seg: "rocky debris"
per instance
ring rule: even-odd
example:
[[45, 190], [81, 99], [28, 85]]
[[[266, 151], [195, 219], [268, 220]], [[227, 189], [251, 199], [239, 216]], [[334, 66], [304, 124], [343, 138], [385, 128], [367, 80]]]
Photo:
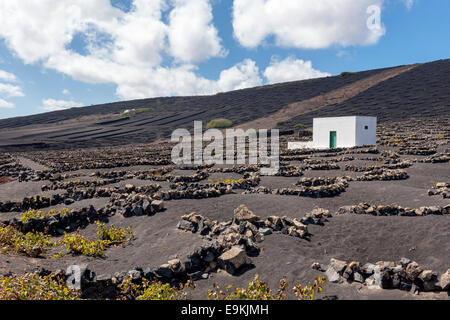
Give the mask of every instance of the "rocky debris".
[[[182, 216], [182, 220], [177, 224], [177, 228], [181, 230], [194, 233], [198, 233], [204, 238], [204, 245], [194, 249], [188, 256], [187, 271], [201, 271], [213, 269], [217, 266], [219, 256], [232, 249], [238, 247], [248, 256], [257, 256], [261, 252], [258, 243], [264, 241], [264, 237], [275, 232], [303, 239], [307, 239], [309, 235], [307, 225], [310, 224], [323, 224], [330, 215], [328, 210], [318, 208], [307, 214], [302, 219], [293, 219], [286, 217], [271, 216], [264, 220], [257, 216], [244, 205], [240, 205], [234, 212], [234, 217], [232, 221], [220, 222], [202, 216], [195, 212], [188, 214]], [[238, 249], [233, 249], [233, 253]]]
[[231, 274], [236, 274], [238, 270], [242, 269], [245, 265], [252, 264], [246, 253], [244, 249], [239, 246], [234, 246], [226, 251], [218, 258], [218, 262], [221, 268], [225, 270]]
[[238, 208], [234, 210], [234, 214], [235, 222], [239, 222], [238, 223], [247, 221], [251, 223], [261, 220], [261, 218], [257, 216], [250, 210], [244, 205], [243, 204], [238, 207]]
[[402, 207], [394, 204], [390, 205], [375, 205], [367, 203], [361, 203], [357, 205], [340, 207], [337, 212], [337, 214], [368, 214], [376, 216], [391, 216], [395, 215], [404, 216], [415, 216], [438, 215], [443, 215], [450, 214], [450, 205], [443, 207], [437, 206], [425, 207], [421, 207], [416, 209], [412, 208]]
[[450, 269], [448, 269], [444, 274], [443, 273], [439, 279], [439, 281], [438, 286], [442, 288], [442, 290], [446, 290], [449, 291], [450, 289]]
[[429, 196], [440, 195], [445, 199], [448, 198], [450, 198], [450, 183], [440, 182], [438, 182], [434, 184], [433, 188], [428, 190], [428, 194]]
[[363, 265], [356, 261], [348, 262], [335, 259], [330, 259], [329, 265], [325, 267], [317, 262], [313, 263], [312, 269], [325, 272], [329, 282], [340, 283], [346, 282], [350, 283], [354, 282], [361, 283], [371, 289], [398, 289], [408, 291], [417, 294], [421, 291], [448, 291], [450, 288], [450, 270], [440, 276], [431, 270], [425, 270], [414, 261], [402, 257], [399, 263], [388, 261], [380, 261], [374, 264], [368, 263]]

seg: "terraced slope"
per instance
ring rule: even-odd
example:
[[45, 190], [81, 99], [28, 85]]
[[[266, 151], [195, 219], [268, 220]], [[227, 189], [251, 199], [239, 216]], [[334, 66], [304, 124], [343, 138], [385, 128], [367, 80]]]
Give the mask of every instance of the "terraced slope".
[[382, 82], [345, 101], [327, 106], [295, 117], [283, 125], [284, 128], [291, 128], [296, 124], [300, 123], [311, 127], [313, 117], [349, 116], [353, 115], [372, 116], [377, 116], [379, 122], [390, 120], [400, 120], [412, 117], [438, 117], [450, 114], [450, 60], [441, 60], [420, 65], [409, 71]]

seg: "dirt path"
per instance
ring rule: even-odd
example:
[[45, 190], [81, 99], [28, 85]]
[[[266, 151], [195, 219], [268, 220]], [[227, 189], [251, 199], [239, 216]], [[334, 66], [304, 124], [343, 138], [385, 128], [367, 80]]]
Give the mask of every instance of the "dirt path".
[[236, 127], [246, 130], [250, 128], [259, 129], [270, 129], [276, 127], [277, 123], [281, 121], [287, 121], [294, 117], [313, 111], [332, 104], [341, 103], [357, 95], [382, 82], [411, 70], [420, 64], [415, 64], [413, 65], [403, 66], [385, 71], [358, 81], [351, 84], [325, 94], [306, 100], [290, 104], [275, 113], [240, 125]]

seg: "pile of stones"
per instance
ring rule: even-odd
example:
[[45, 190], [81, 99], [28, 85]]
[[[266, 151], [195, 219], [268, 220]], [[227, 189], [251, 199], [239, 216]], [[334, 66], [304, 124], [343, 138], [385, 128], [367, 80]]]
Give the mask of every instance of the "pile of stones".
[[[28, 181], [33, 179], [29, 178], [34, 175], [34, 171], [30, 169], [25, 167], [18, 163], [10, 163], [0, 166], [0, 176], [5, 176], [10, 177], [14, 179], [19, 179], [19, 181]], [[36, 176], [34, 179], [38, 179]], [[36, 180], [34, 181], [38, 181], [40, 180]]]
[[450, 183], [441, 182], [437, 182], [433, 187], [433, 188], [428, 190], [428, 194], [429, 196], [440, 195], [445, 199], [448, 198], [450, 198]]
[[[38, 210], [38, 209], [47, 208], [51, 206], [60, 204], [65, 202], [70, 196], [66, 193], [64, 194], [57, 194], [50, 196], [42, 196], [26, 197], [20, 202], [14, 202], [8, 201], [4, 202], [4, 203], [0, 201], [0, 212], [21, 212], [26, 211], [31, 209]], [[71, 204], [73, 201], [71, 199]]]
[[251, 188], [243, 192], [243, 194], [261, 194], [284, 195], [292, 195], [296, 196], [318, 198], [329, 197], [333, 197], [338, 195], [345, 191], [348, 187], [348, 182], [344, 179], [339, 179], [336, 183], [325, 185], [312, 186], [310, 187], [303, 186], [295, 188], [287, 188], [273, 189], [262, 186]]
[[25, 222], [22, 221], [15, 218], [1, 222], [5, 225], [9, 225], [24, 233], [33, 232], [40, 232], [56, 236], [62, 235], [65, 232], [71, 232], [76, 230], [79, 228], [83, 228], [92, 223], [99, 220], [103, 220], [111, 215], [111, 211], [105, 208], [97, 210], [92, 206], [88, 208], [83, 208], [79, 210], [68, 211], [63, 213], [59, 213], [49, 216], [45, 216], [41, 218], [30, 218]]
[[14, 202], [8, 201], [4, 203], [0, 201], [0, 212], [23, 212], [32, 209], [36, 210], [46, 208], [60, 204], [71, 205], [76, 201], [80, 201], [85, 199], [100, 198], [105, 198], [115, 196], [115, 198], [127, 198], [130, 193], [153, 194], [157, 192], [160, 188], [160, 186], [151, 184], [146, 186], [136, 187], [128, 183], [125, 187], [100, 187], [96, 188], [92, 187], [80, 189], [67, 189], [65, 193], [46, 196], [40, 196], [26, 197], [20, 202]]
[[305, 186], [305, 187], [330, 185], [335, 184], [337, 183], [351, 180], [351, 177], [336, 177], [332, 178], [328, 177], [311, 177], [309, 178], [303, 178], [298, 181], [295, 185], [298, 186]]
[[164, 211], [164, 200], [153, 200], [150, 196], [143, 194], [133, 194], [124, 199], [116, 200], [117, 198], [113, 196], [111, 202], [114, 205], [106, 206], [114, 212], [119, 213], [124, 217], [127, 218], [135, 216], [141, 216], [146, 215], [150, 216], [155, 214], [155, 213]]
[[340, 168], [340, 166], [335, 163], [331, 162], [324, 162], [326, 163], [310, 164], [306, 165], [305, 168], [305, 169], [314, 170], [339, 170]]
[[10, 153], [2, 152], [2, 154], [0, 154], [0, 166], [14, 162], [15, 160]]
[[111, 179], [105, 179], [87, 180], [81, 181], [83, 180], [63, 181], [55, 181], [50, 184], [45, 184], [41, 186], [41, 190], [44, 191], [63, 189], [71, 189], [83, 187], [98, 187], [115, 183], [119, 182], [123, 179], [113, 178]]
[[409, 178], [409, 177], [408, 173], [404, 170], [399, 169], [397, 170], [393, 170], [380, 168], [364, 172], [362, 176], [359, 176], [355, 178], [355, 180], [360, 181], [372, 181], [377, 180], [381, 181], [400, 180], [404, 180]]
[[407, 146], [403, 147], [401, 146], [398, 151], [399, 154], [406, 155], [416, 155], [427, 156], [432, 155], [436, 153], [436, 150], [431, 148], [425, 147], [421, 147]]
[[[339, 162], [343, 162], [352, 161], [356, 159], [352, 156], [343, 156], [342, 157], [331, 159], [329, 159], [325, 162], [335, 162], [335, 163]], [[306, 159], [304, 162], [304, 163], [309, 164], [319, 164], [324, 162], [323, 160], [317, 159]], [[334, 157], [336, 155], [332, 154], [330, 156]], [[324, 157], [328, 155], [322, 155]]]
[[299, 166], [287, 165], [280, 165], [279, 171], [277, 172], [276, 176], [291, 177], [299, 177], [304, 175], [303, 170], [303, 168]]
[[443, 207], [438, 206], [422, 207], [414, 209], [415, 208], [405, 208], [394, 204], [385, 206], [386, 205], [375, 205], [367, 203], [361, 203], [357, 205], [340, 207], [337, 212], [337, 214], [367, 214], [377, 216], [391, 216], [395, 215], [402, 216], [415, 216], [438, 215], [443, 215], [450, 214], [450, 205]]
[[417, 160], [417, 162], [426, 163], [446, 163], [450, 161], [450, 153], [444, 153], [442, 154], [436, 155], [423, 159]]
[[207, 171], [210, 173], [234, 173], [243, 174], [253, 172], [259, 172], [260, 170], [260, 165], [254, 164], [252, 165], [244, 165], [229, 167], [215, 168], [211, 168]]
[[391, 169], [402, 169], [410, 167], [413, 164], [412, 161], [406, 160], [399, 161], [395, 161], [385, 160], [385, 164], [380, 165], [378, 166], [372, 165], [362, 166], [346, 165], [345, 168], [346, 171], [360, 172], [364, 172], [376, 170]]
[[201, 199], [208, 198], [219, 197], [223, 195], [233, 193], [232, 185], [218, 186], [202, 186], [198, 184], [187, 184], [181, 183], [177, 184], [176, 188], [171, 190], [165, 190], [156, 192], [153, 196], [154, 199], [166, 200], [191, 199]]
[[432, 291], [450, 291], [450, 269], [440, 276], [431, 270], [425, 270], [416, 262], [406, 258], [402, 258], [398, 263], [387, 261], [380, 261], [374, 264], [370, 263], [362, 264], [356, 261], [348, 262], [335, 259], [331, 259], [328, 267], [316, 262], [312, 264], [312, 268], [326, 273], [328, 280], [334, 283], [342, 283], [347, 282], [352, 283], [360, 283], [371, 289], [398, 289], [408, 291], [417, 294], [421, 291], [429, 292]]

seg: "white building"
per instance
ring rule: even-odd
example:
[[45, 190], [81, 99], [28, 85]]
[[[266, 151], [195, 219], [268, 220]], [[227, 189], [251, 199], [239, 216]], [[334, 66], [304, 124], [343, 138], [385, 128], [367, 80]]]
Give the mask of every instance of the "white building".
[[313, 119], [313, 142], [292, 142], [288, 143], [288, 149], [313, 148], [319, 149], [334, 148], [343, 148], [367, 145], [376, 145], [376, 135], [377, 117], [352, 116], [347, 117], [338, 117], [316, 118]]

